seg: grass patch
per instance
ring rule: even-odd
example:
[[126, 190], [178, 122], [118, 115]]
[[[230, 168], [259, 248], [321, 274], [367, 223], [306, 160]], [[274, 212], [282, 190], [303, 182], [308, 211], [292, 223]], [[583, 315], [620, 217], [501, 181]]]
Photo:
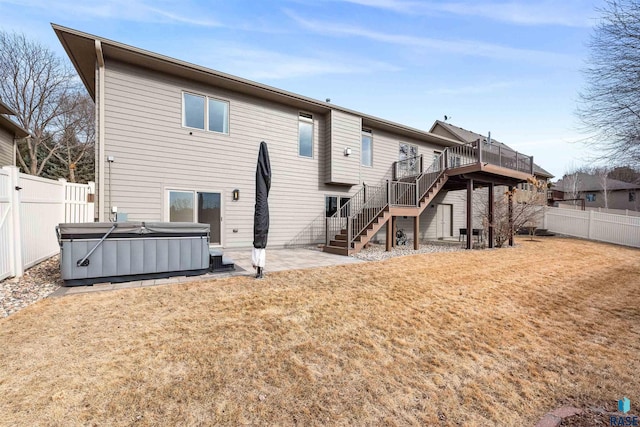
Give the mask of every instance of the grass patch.
[[104, 425], [317, 424], [532, 425], [546, 412], [564, 403], [583, 406], [593, 401], [611, 401], [626, 396], [640, 403], [640, 250], [577, 240], [555, 238], [534, 243], [521, 238], [517, 248], [417, 255], [376, 262], [269, 274], [263, 281], [241, 277], [205, 282], [77, 295], [45, 300], [0, 321], [0, 425]]

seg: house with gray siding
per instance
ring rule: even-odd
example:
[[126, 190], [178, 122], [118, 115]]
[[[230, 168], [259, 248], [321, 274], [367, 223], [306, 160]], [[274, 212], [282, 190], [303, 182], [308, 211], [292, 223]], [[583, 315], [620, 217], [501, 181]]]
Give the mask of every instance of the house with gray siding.
[[193, 221], [211, 224], [211, 243], [227, 248], [252, 246], [256, 158], [261, 140], [268, 144], [273, 175], [269, 201], [271, 221], [268, 245], [274, 247], [301, 244], [325, 243], [325, 251], [347, 254], [359, 250], [371, 239], [381, 239], [392, 245], [392, 235], [399, 226], [424, 239], [455, 237], [457, 228], [470, 225], [467, 200], [480, 181], [488, 183], [495, 178], [508, 185], [516, 185], [532, 175], [533, 158], [505, 149], [503, 165], [493, 165], [493, 154], [481, 145], [474, 147], [455, 138], [421, 130], [296, 94], [54, 24], [53, 28], [95, 103], [97, 112], [96, 165], [97, 218], [101, 221], [129, 219], [139, 221]]
[[[640, 211], [640, 201], [637, 196], [640, 196], [640, 184], [629, 183], [606, 177], [598, 176], [582, 172], [577, 172], [564, 177], [553, 185], [552, 191], [556, 196], [550, 201], [554, 205], [568, 205], [580, 203], [586, 209], [603, 208], [625, 210]], [[562, 202], [566, 199], [573, 199], [572, 201]]]
[[0, 99], [0, 167], [5, 166], [16, 166], [15, 153], [17, 140], [28, 136], [29, 132], [20, 126], [8, 116], [16, 116], [14, 111]]

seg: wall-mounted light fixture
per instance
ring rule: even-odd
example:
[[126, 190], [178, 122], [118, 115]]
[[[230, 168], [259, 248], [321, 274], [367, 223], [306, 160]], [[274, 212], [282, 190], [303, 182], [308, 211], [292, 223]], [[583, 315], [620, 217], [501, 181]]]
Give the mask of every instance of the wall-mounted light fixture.
[[344, 155], [347, 156], [351, 155], [352, 151], [350, 147], [346, 147], [344, 150]]
[[239, 199], [240, 194], [240, 190], [238, 189], [234, 189], [232, 193], [232, 197], [233, 201], [238, 201]]

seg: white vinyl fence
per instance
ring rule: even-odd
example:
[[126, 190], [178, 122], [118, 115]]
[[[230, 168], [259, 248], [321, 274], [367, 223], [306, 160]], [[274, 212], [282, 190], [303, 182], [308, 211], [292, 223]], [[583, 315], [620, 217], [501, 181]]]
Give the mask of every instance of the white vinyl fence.
[[94, 183], [84, 184], [71, 184], [62, 179], [56, 181], [20, 173], [16, 167], [3, 167], [0, 171], [0, 280], [14, 276], [20, 277], [25, 269], [58, 253], [59, 249], [55, 232], [55, 225], [65, 222], [93, 222], [94, 211], [91, 194], [95, 193]]
[[544, 227], [550, 231], [571, 236], [635, 247], [640, 247], [640, 217], [597, 212], [592, 210], [584, 211], [550, 207], [546, 210], [544, 218]]

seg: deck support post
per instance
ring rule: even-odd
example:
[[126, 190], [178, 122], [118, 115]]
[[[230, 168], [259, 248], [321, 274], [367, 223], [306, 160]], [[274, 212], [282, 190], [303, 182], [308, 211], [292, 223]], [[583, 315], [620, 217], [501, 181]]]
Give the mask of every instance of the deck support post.
[[392, 228], [392, 248], [395, 248], [397, 244], [397, 238], [396, 240], [397, 232], [397, 218], [396, 216], [392, 216], [390, 222], [391, 220]]
[[488, 189], [488, 247], [493, 249], [494, 245], [494, 183], [490, 183]]
[[392, 250], [393, 233], [392, 218], [389, 218], [386, 224], [386, 241], [385, 250], [388, 252]]
[[466, 238], [467, 240], [466, 249], [472, 249], [472, 239], [473, 235], [472, 220], [472, 204], [473, 190], [474, 182], [472, 178], [467, 181], [467, 205], [466, 230], [467, 228]]
[[509, 232], [509, 246], [513, 246], [513, 211], [513, 186], [509, 186], [508, 201], [508, 210]]
[[414, 228], [413, 232], [414, 236], [414, 250], [418, 250], [419, 248], [419, 215], [414, 216]]

